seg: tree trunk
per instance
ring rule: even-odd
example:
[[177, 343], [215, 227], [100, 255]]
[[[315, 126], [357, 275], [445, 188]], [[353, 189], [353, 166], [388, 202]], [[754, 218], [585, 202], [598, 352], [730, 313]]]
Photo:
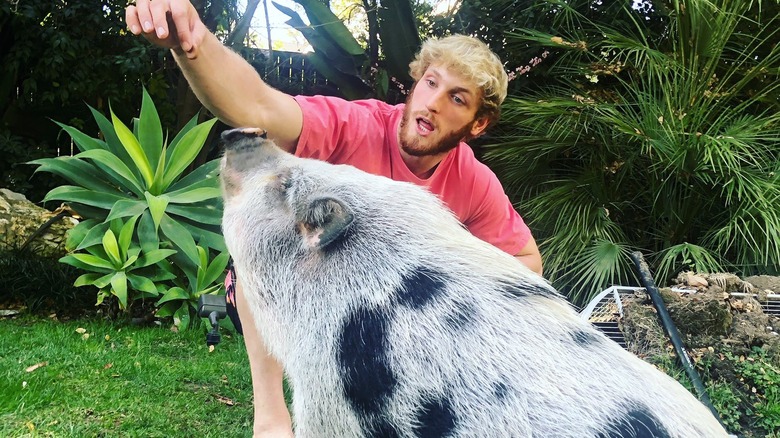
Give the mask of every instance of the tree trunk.
[[[246, 37], [250, 28], [251, 21], [260, 2], [260, 0], [248, 0], [245, 11], [235, 28], [228, 37], [225, 43], [227, 46], [234, 47], [241, 45]], [[270, 41], [270, 34], [269, 36], [269, 43]], [[267, 13], [266, 15], [266, 21], [267, 19]]]

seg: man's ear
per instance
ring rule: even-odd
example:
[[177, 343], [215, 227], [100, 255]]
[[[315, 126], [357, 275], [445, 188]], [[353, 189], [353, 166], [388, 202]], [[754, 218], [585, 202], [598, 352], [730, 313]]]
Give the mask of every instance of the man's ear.
[[476, 138], [483, 134], [488, 126], [489, 125], [489, 121], [488, 117], [484, 116], [477, 119], [472, 123], [472, 127], [470, 132], [471, 138]]
[[341, 239], [354, 221], [354, 216], [347, 205], [341, 200], [335, 197], [325, 196], [311, 199], [297, 214], [296, 221], [304, 243], [309, 248], [321, 250]]

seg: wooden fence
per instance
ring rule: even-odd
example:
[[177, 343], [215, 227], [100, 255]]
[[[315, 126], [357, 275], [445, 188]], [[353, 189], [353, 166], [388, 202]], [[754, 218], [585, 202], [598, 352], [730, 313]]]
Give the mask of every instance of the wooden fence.
[[269, 58], [268, 50], [243, 48], [240, 52], [242, 56], [247, 59], [269, 85], [291, 95], [313, 95], [317, 94], [330, 95], [339, 95], [338, 89], [316, 70], [308, 58], [308, 54], [282, 51], [274, 51], [272, 57]]

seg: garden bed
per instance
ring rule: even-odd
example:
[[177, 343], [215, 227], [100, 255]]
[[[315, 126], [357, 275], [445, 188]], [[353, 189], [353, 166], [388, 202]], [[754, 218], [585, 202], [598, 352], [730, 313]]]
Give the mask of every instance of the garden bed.
[[[660, 290], [671, 316], [680, 333], [713, 403], [730, 432], [743, 437], [779, 437], [780, 427], [780, 317], [776, 308], [780, 303], [771, 294], [780, 294], [780, 277], [760, 276], [742, 279], [730, 274], [714, 274], [698, 276], [683, 273], [672, 287]], [[660, 324], [656, 311], [645, 293], [638, 293], [624, 301], [624, 316], [620, 323], [629, 350], [686, 383], [687, 379], [678, 366], [674, 350]]]

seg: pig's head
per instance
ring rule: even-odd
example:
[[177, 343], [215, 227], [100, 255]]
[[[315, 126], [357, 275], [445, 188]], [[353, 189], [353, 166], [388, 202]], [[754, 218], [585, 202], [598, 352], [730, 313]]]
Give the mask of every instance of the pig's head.
[[276, 252], [325, 251], [347, 235], [355, 219], [350, 207], [327, 182], [327, 175], [312, 175], [307, 170], [307, 165], [317, 167], [317, 163], [297, 158], [281, 150], [271, 141], [266, 139], [264, 131], [251, 128], [226, 131], [221, 136], [226, 149], [222, 163], [221, 176], [225, 206], [224, 220], [226, 232], [236, 231], [244, 236], [229, 236], [244, 241], [250, 240], [263, 246], [262, 242], [274, 242], [276, 248], [269, 248]]
[[[403, 241], [414, 240], [414, 246], [420, 246], [419, 238], [398, 239], [399, 234], [424, 233], [435, 219], [460, 226], [430, 193], [416, 186], [365, 173], [350, 166], [329, 164], [318, 160], [299, 158], [280, 149], [258, 129], [235, 129], [221, 134], [225, 149], [221, 170], [224, 204], [223, 228], [228, 246], [234, 258], [249, 256], [253, 258], [274, 257], [274, 262], [326, 256], [333, 257], [340, 253], [357, 251], [364, 254], [383, 253]], [[422, 220], [426, 225], [414, 227], [410, 217], [431, 214]]]
[[[383, 289], [379, 283], [397, 281], [404, 272], [415, 266], [461, 268], [467, 271], [477, 269], [464, 264], [494, 265], [497, 258], [505, 257], [508, 263], [517, 263], [511, 257], [472, 236], [433, 194], [418, 186], [363, 172], [351, 166], [330, 164], [317, 160], [300, 158], [283, 151], [256, 129], [241, 129], [224, 132], [222, 136], [225, 148], [221, 171], [224, 202], [223, 230], [228, 248], [235, 261], [239, 276], [255, 275], [256, 289], [275, 290], [307, 284], [321, 284], [323, 290], [336, 284], [367, 290]], [[460, 256], [463, 251], [474, 253], [467, 258]]]

